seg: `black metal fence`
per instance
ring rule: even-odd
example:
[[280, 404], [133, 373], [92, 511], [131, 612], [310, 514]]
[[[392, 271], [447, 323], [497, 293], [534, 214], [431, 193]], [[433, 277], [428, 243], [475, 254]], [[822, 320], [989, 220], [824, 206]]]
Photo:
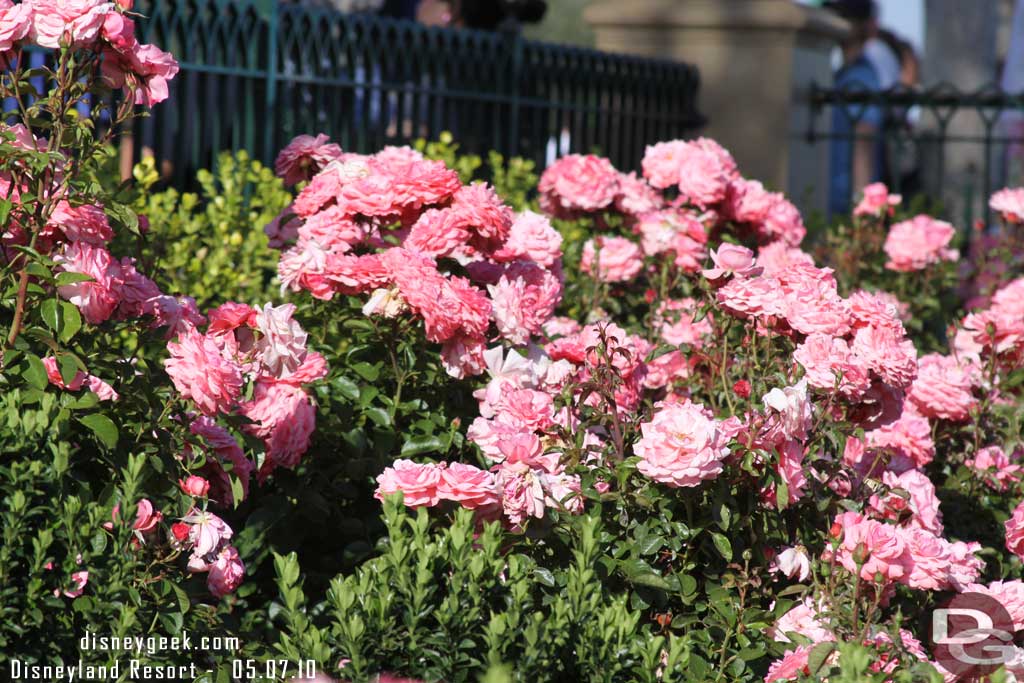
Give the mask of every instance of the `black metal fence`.
[[988, 200], [993, 191], [1007, 185], [1024, 183], [1024, 94], [1009, 94], [992, 85], [970, 92], [943, 84], [924, 90], [895, 89], [879, 92], [851, 89], [842, 90], [813, 87], [810, 93], [812, 115], [807, 136], [810, 142], [851, 141], [864, 138], [865, 133], [837, 133], [831, 128], [837, 117], [845, 117], [851, 132], [873, 110], [871, 118], [882, 122], [869, 137], [884, 161], [882, 179], [893, 189], [910, 198], [922, 196], [943, 206], [948, 218], [968, 228], [978, 220], [991, 222]]
[[699, 76], [693, 67], [683, 64], [529, 41], [517, 35], [434, 28], [366, 15], [351, 15], [274, 3], [269, 8], [234, 0], [144, 0], [135, 6], [146, 18], [138, 22], [141, 39], [175, 53], [182, 70], [171, 84], [171, 96], [135, 131], [139, 144], [153, 148], [158, 158], [171, 161], [175, 182], [182, 183], [198, 168], [209, 167], [219, 150], [244, 148], [267, 162], [294, 134], [326, 132], [347, 151], [365, 152], [450, 130], [465, 151], [480, 153], [490, 149], [543, 162], [551, 155], [598, 150], [624, 170], [638, 166], [645, 144], [690, 135], [704, 123], [696, 107]]

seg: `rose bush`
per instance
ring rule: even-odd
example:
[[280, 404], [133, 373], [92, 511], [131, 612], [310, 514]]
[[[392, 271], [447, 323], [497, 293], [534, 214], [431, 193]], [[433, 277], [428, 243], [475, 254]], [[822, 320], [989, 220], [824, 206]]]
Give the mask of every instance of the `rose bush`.
[[[198, 178], [201, 196], [156, 189], [155, 165], [144, 161], [127, 184], [114, 180], [108, 143], [117, 126], [164, 98], [177, 69], [170, 55], [135, 40], [129, 2], [39, 2], [0, 5], [1, 96], [14, 98], [0, 131], [3, 340], [0, 485], [4, 493], [0, 649], [31, 663], [73, 658], [85, 630], [122, 637], [189, 632], [239, 639], [223, 651], [141, 653], [151, 663], [202, 663], [208, 681], [230, 681], [233, 657], [309, 662], [334, 679], [748, 681], [956, 680], [968, 674], [932, 658], [927, 632], [931, 611], [953, 594], [979, 591], [1001, 600], [1020, 627], [1024, 520], [1021, 432], [1024, 326], [1020, 190], [1005, 189], [991, 198], [1000, 229], [965, 236], [937, 218], [905, 212], [901, 198], [874, 184], [842, 227], [816, 236], [787, 198], [744, 176], [728, 151], [709, 139], [655, 143], [629, 175], [596, 155], [569, 155], [535, 176], [526, 161], [459, 156], [451, 139], [354, 155], [321, 135], [299, 136], [268, 169], [238, 153]], [[50, 66], [29, 71], [22, 63], [29, 46], [52, 50]], [[88, 664], [113, 663], [118, 653], [91, 652]], [[85, 119], [75, 106], [88, 96], [92, 105]]]

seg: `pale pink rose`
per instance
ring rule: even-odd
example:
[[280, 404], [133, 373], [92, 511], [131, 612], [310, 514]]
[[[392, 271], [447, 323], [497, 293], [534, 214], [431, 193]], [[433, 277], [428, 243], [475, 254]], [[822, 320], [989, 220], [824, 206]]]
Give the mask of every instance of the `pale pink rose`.
[[164, 361], [164, 366], [175, 387], [184, 398], [190, 398], [204, 414], [213, 415], [219, 412], [231, 413], [240, 397], [243, 379], [241, 367], [235, 362], [223, 356], [219, 345], [210, 335], [202, 335], [195, 329], [184, 332], [178, 337], [176, 342], [169, 342], [167, 346], [170, 357]]
[[583, 250], [581, 264], [582, 272], [592, 275], [602, 282], [627, 282], [639, 274], [643, 266], [641, 251], [637, 244], [625, 238], [600, 236], [585, 242]]
[[551, 316], [562, 297], [562, 285], [560, 279], [549, 271], [527, 262], [512, 264], [496, 284], [488, 287], [492, 302], [494, 320], [500, 335], [515, 345], [525, 344], [532, 335], [540, 333], [544, 322]]
[[452, 208], [427, 209], [413, 225], [406, 240], [401, 244], [404, 248], [434, 257], [449, 256], [468, 243], [470, 236], [470, 231]]
[[961, 593], [981, 593], [999, 601], [1009, 614], [1017, 631], [1024, 630], [1024, 581], [1018, 580], [1007, 580], [1005, 581], [995, 581], [987, 585], [972, 583], [961, 587]]
[[890, 194], [885, 184], [880, 182], [867, 185], [863, 190], [863, 196], [853, 212], [853, 216], [880, 216], [891, 215], [902, 200], [901, 194]]
[[183, 480], [179, 480], [179, 486], [184, 493], [193, 497], [206, 497], [210, 489], [210, 483], [202, 477], [195, 475], [191, 475]]
[[160, 295], [146, 300], [142, 305], [142, 313], [153, 318], [149, 328], [153, 329], [167, 327], [165, 338], [171, 338], [193, 329], [204, 322], [205, 318], [199, 313], [195, 300], [191, 297], [177, 297], [166, 295]]
[[135, 92], [135, 104], [149, 106], [165, 101], [169, 96], [168, 81], [172, 80], [179, 70], [178, 63], [171, 54], [162, 50], [154, 45], [139, 45], [135, 48], [132, 60], [136, 83]]
[[503, 392], [501, 396], [494, 406], [497, 421], [531, 430], [544, 430], [552, 424], [553, 418], [553, 399], [549, 394], [531, 389], [520, 389], [512, 388]]
[[971, 341], [981, 349], [999, 354], [1019, 354], [1024, 345], [1024, 317], [995, 308], [977, 313], [968, 314], [962, 321], [963, 328], [970, 336]]
[[767, 418], [764, 430], [772, 434], [768, 439], [775, 442], [792, 439], [800, 440], [805, 439], [812, 424], [813, 415], [810, 401], [807, 394], [807, 380], [802, 380], [795, 385], [771, 389], [762, 399], [766, 410]]
[[809, 658], [813, 645], [804, 645], [789, 651], [780, 659], [772, 662], [764, 679], [764, 683], [781, 683], [787, 681], [794, 681], [803, 676], [807, 670]]
[[519, 528], [531, 517], [540, 519], [544, 517], [546, 496], [539, 473], [523, 463], [507, 463], [502, 465], [498, 471], [496, 479], [500, 491], [503, 514], [514, 528]]
[[550, 337], [576, 335], [581, 329], [580, 324], [570, 318], [563, 316], [557, 316], [551, 318], [544, 323], [543, 327], [544, 333]]
[[909, 306], [891, 294], [883, 291], [871, 292], [864, 290], [857, 290], [848, 299], [854, 329], [870, 326], [891, 328], [900, 336], [904, 335], [903, 319], [909, 317]]
[[[189, 540], [192, 546], [192, 555], [198, 563], [205, 563], [207, 557], [219, 551], [222, 546], [233, 537], [233, 531], [222, 519], [213, 513], [196, 508], [192, 508], [188, 514], [181, 519], [183, 523], [190, 525]], [[205, 567], [200, 571], [206, 571]]]
[[213, 596], [219, 599], [235, 591], [241, 583], [245, 574], [245, 566], [234, 546], [226, 546], [218, 552], [215, 560], [210, 563], [209, 572], [207, 578], [207, 586]]
[[901, 531], [910, 557], [909, 571], [903, 582], [912, 588], [937, 591], [950, 589], [949, 574], [949, 560], [948, 543], [931, 532], [918, 528], [909, 528]]
[[804, 368], [809, 387], [830, 391], [836, 389], [849, 400], [856, 400], [870, 388], [869, 370], [857, 356], [853, 354], [845, 340], [841, 338], [819, 333], [809, 335], [796, 349], [792, 358]]
[[1024, 502], [1021, 502], [1014, 510], [1010, 518], [1004, 523], [1005, 531], [1005, 544], [1007, 549], [1024, 560]]
[[716, 292], [716, 298], [726, 311], [740, 318], [760, 318], [772, 316], [782, 316], [788, 308], [781, 282], [777, 278], [762, 276], [752, 278], [734, 278]]
[[32, 4], [25, 2], [18, 4], [13, 4], [8, 0], [0, 0], [0, 55], [11, 50], [13, 46], [27, 36], [32, 25]]
[[87, 322], [97, 325], [108, 319], [120, 301], [120, 292], [123, 281], [123, 274], [119, 262], [113, 259], [110, 254], [104, 247], [91, 245], [84, 242], [75, 242], [65, 246], [54, 258], [62, 271], [83, 274], [93, 279], [58, 287], [59, 295], [74, 304], [81, 312]]
[[718, 425], [709, 412], [700, 405], [688, 402], [671, 404], [659, 404], [651, 420], [641, 424], [641, 437], [634, 446], [634, 453], [642, 459], [636, 467], [642, 474], [662, 483], [675, 487], [694, 487], [706, 480], [715, 478], [722, 472], [723, 461], [729, 453], [728, 444]]
[[876, 573], [880, 574], [884, 582], [901, 580], [910, 570], [911, 561], [904, 538], [896, 527], [867, 518], [853, 512], [839, 514], [833, 525], [839, 525], [842, 531], [842, 539], [835, 558], [849, 571], [864, 580], [870, 582], [874, 582]]
[[261, 356], [262, 363], [271, 376], [283, 377], [297, 370], [307, 355], [307, 334], [293, 317], [296, 308], [294, 304], [286, 304], [275, 307], [268, 303], [261, 310], [257, 310], [255, 317], [255, 325], [261, 336], [256, 341], [255, 352]]
[[839, 336], [845, 335], [850, 330], [850, 312], [848, 303], [839, 296], [836, 281], [830, 269], [801, 265], [794, 265], [780, 272], [775, 276], [781, 285], [784, 302], [784, 316], [787, 322], [794, 330], [803, 334], [821, 333]]
[[751, 277], [760, 275], [763, 269], [758, 267], [752, 251], [744, 247], [727, 243], [723, 243], [718, 250], [710, 249], [710, 255], [715, 267], [711, 269], [706, 269], [701, 272], [707, 280], [719, 280], [734, 274], [741, 277]]
[[806, 229], [799, 211], [793, 204], [778, 194], [763, 223], [756, 227], [760, 241], [766, 243], [777, 241], [781, 241], [792, 247], [798, 247], [806, 235]]
[[809, 578], [811, 570], [809, 557], [806, 550], [803, 546], [796, 546], [787, 548], [780, 552], [776, 557], [773, 565], [775, 570], [791, 579], [799, 581], [805, 581]]
[[699, 321], [694, 322], [698, 309], [698, 302], [690, 297], [678, 300], [668, 300], [661, 303], [656, 311], [655, 324], [662, 339], [667, 343], [674, 346], [686, 344], [698, 349], [703, 347], [713, 333], [712, 320], [710, 313]]
[[966, 370], [956, 358], [933, 353], [921, 357], [918, 362], [918, 374], [908, 391], [908, 398], [922, 415], [933, 418], [960, 421], [968, 419], [971, 409], [976, 405], [976, 400], [972, 393], [973, 384], [970, 372]]
[[994, 193], [989, 201], [989, 205], [992, 210], [1000, 214], [1006, 222], [1014, 224], [1024, 222], [1024, 188], [1005, 188]]
[[545, 493], [545, 505], [552, 508], [572, 514], [580, 514], [583, 510], [584, 501], [581, 495], [581, 486], [579, 477], [575, 475], [570, 475], [563, 472], [550, 473], [544, 472], [539, 475], [542, 487]]
[[763, 267], [765, 275], [774, 276], [793, 265], [803, 265], [814, 266], [814, 258], [797, 247], [791, 246], [781, 240], [777, 240], [758, 247], [757, 258], [758, 264]]
[[729, 185], [726, 202], [723, 208], [726, 215], [734, 221], [741, 223], [762, 224], [767, 218], [769, 213], [777, 201], [779, 195], [766, 191], [760, 181], [748, 180], [740, 178], [732, 181]]
[[976, 542], [966, 543], [957, 541], [948, 544], [949, 569], [949, 581], [953, 588], [959, 591], [963, 591], [965, 586], [977, 580], [985, 568], [985, 561], [975, 556], [982, 548], [981, 544]]
[[433, 463], [419, 464], [407, 459], [395, 460], [392, 466], [385, 469], [376, 479], [378, 486], [373, 496], [381, 501], [386, 496], [402, 491], [404, 498], [404, 504], [409, 507], [435, 506], [441, 498], [442, 468]]
[[662, 195], [642, 178], [638, 177], [634, 171], [628, 174], [619, 173], [619, 194], [615, 201], [616, 208], [621, 212], [630, 216], [636, 217], [651, 211], [656, 211], [663, 205], [664, 201]]
[[872, 495], [868, 504], [874, 509], [879, 511], [884, 517], [897, 522], [903, 520], [904, 525], [921, 528], [939, 536], [944, 531], [934, 484], [930, 480], [920, 469], [910, 469], [898, 475], [891, 471], [885, 471], [882, 476], [883, 484], [891, 490], [884, 498], [877, 495]]
[[906, 388], [917, 376], [917, 365], [916, 351], [912, 341], [903, 337], [900, 330], [890, 327], [867, 326], [856, 330], [851, 348], [854, 354], [869, 368], [886, 382], [897, 388]]
[[541, 195], [541, 203], [547, 212], [557, 215], [570, 215], [577, 211], [589, 212], [601, 210], [611, 205], [619, 193], [619, 174], [607, 159], [593, 155], [570, 154], [559, 159], [546, 169], [539, 180], [538, 189]]
[[[544, 451], [539, 439], [532, 431], [527, 428], [512, 424], [482, 417], [476, 417], [467, 430], [467, 439], [477, 445], [487, 460], [494, 463], [503, 462], [507, 456], [508, 447], [514, 447], [527, 449], [530, 458], [538, 456]], [[522, 435], [526, 440], [518, 439]]]
[[707, 138], [700, 138], [687, 144], [679, 160], [678, 177], [678, 186], [681, 198], [703, 209], [725, 200], [730, 181], [739, 178], [735, 162], [729, 153], [716, 142]]
[[[935, 454], [935, 446], [931, 436], [931, 426], [927, 418], [905, 409], [897, 420], [865, 433], [867, 445], [872, 448], [889, 450], [898, 458], [904, 461], [899, 467], [900, 472], [912, 467], [922, 467], [931, 462]], [[895, 462], [891, 467], [896, 470]]]
[[647, 146], [642, 162], [643, 175], [650, 183], [654, 187], [658, 189], [666, 189], [679, 183], [681, 160], [688, 150], [688, 143], [681, 140], [668, 141]]
[[309, 396], [299, 387], [281, 382], [258, 380], [255, 386], [252, 400], [242, 403], [239, 412], [254, 422], [244, 427], [247, 432], [263, 439], [266, 450], [266, 458], [258, 473], [262, 482], [276, 467], [295, 468], [309, 446], [311, 436], [315, 428], [316, 410]]
[[981, 473], [986, 475], [985, 480], [990, 487], [1004, 491], [1013, 483], [1022, 480], [1022, 466], [1012, 462], [1002, 448], [996, 445], [980, 448], [973, 458], [965, 461], [965, 465]]
[[769, 637], [778, 642], [792, 642], [787, 634], [794, 633], [808, 638], [815, 642], [835, 641], [835, 636], [828, 627], [828, 619], [821, 614], [823, 610], [821, 604], [816, 602], [811, 596], [807, 596], [776, 621], [773, 627], [768, 630]]
[[32, 26], [29, 34], [32, 41], [40, 46], [48, 48], [58, 48], [63, 39], [76, 47], [84, 47], [95, 41], [98, 37], [107, 15], [115, 11], [113, 3], [99, 0], [26, 0], [25, 4], [31, 6], [32, 18]]
[[330, 161], [341, 158], [342, 150], [338, 145], [331, 143], [327, 135], [320, 134], [315, 137], [308, 135], [301, 135], [297, 136], [279, 152], [274, 165], [275, 173], [288, 185], [294, 185], [310, 178], [324, 168]]
[[547, 217], [530, 211], [524, 211], [518, 215], [512, 224], [508, 238], [500, 250], [494, 253], [494, 258], [499, 262], [521, 259], [531, 260], [544, 267], [550, 267], [560, 260], [562, 255], [562, 236], [551, 224]]
[[646, 374], [643, 385], [647, 388], [659, 388], [667, 386], [677, 379], [685, 379], [691, 375], [688, 357], [679, 350], [674, 350], [668, 353], [658, 356], [646, 363]]
[[947, 247], [955, 235], [955, 229], [951, 224], [937, 220], [927, 215], [918, 215], [912, 219], [895, 224], [891, 227], [883, 248], [889, 259], [885, 267], [893, 271], [907, 272], [921, 270], [940, 261], [957, 261], [960, 253]]
[[499, 504], [499, 498], [495, 476], [490, 472], [463, 463], [453, 462], [441, 471], [441, 477], [437, 489], [439, 499], [455, 501], [466, 508], [473, 509], [495, 505]]

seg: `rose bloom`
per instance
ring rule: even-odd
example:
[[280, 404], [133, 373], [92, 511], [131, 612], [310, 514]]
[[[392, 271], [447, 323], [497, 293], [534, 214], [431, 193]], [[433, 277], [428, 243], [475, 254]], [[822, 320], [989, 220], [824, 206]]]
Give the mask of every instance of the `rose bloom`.
[[74, 304], [81, 312], [87, 322], [97, 325], [107, 320], [119, 303], [123, 276], [119, 262], [113, 259], [105, 248], [82, 242], [67, 244], [54, 258], [64, 272], [81, 273], [93, 279], [57, 287], [59, 295]]
[[282, 178], [287, 185], [294, 185], [310, 178], [324, 168], [330, 161], [341, 158], [343, 152], [339, 146], [330, 142], [327, 135], [321, 134], [315, 137], [308, 135], [299, 135], [283, 148], [276, 158], [274, 167], [276, 175]]
[[800, 440], [805, 438], [811, 426], [813, 416], [811, 404], [807, 394], [807, 380], [802, 380], [795, 385], [772, 389], [762, 398], [768, 417], [764, 430], [767, 434], [765, 440], [775, 443], [790, 439]]
[[307, 334], [292, 317], [296, 309], [295, 304], [286, 304], [275, 307], [268, 303], [255, 313], [255, 326], [261, 335], [255, 344], [255, 352], [260, 355], [263, 365], [268, 373], [275, 377], [283, 377], [297, 370], [307, 355]]
[[731, 275], [736, 275], [742, 277], [749, 277], [760, 275], [763, 269], [757, 265], [752, 251], [741, 246], [723, 243], [718, 250], [710, 249], [710, 255], [714, 264], [714, 268], [702, 270], [702, 274], [709, 280], [719, 280]]
[[488, 287], [492, 302], [494, 320], [497, 328], [502, 337], [517, 345], [525, 344], [531, 336], [540, 332], [545, 321], [550, 318], [562, 297], [562, 285], [560, 279], [552, 273], [528, 262], [520, 262], [511, 266], [496, 284]]
[[972, 393], [972, 381], [970, 373], [964, 369], [956, 358], [933, 353], [921, 357], [918, 362], [918, 375], [908, 390], [908, 399], [913, 402], [920, 413], [927, 417], [957, 421], [967, 420], [971, 410], [977, 403]]
[[760, 242], [765, 243], [776, 241], [781, 241], [793, 247], [798, 247], [806, 235], [806, 229], [799, 211], [792, 203], [779, 194], [763, 223], [755, 227]]
[[734, 180], [729, 184], [726, 201], [723, 207], [724, 214], [736, 222], [744, 223], [759, 224], [764, 222], [779, 197], [775, 194], [767, 191], [759, 181], [749, 180], [739, 178]]
[[182, 491], [188, 495], [195, 497], [205, 497], [209, 494], [210, 485], [208, 481], [201, 476], [191, 475], [183, 480], [179, 480], [179, 485]]
[[793, 265], [814, 265], [814, 260], [812, 256], [803, 251], [798, 247], [791, 246], [780, 239], [758, 247], [757, 258], [758, 264], [763, 267], [764, 275], [774, 276]]
[[662, 301], [657, 310], [654, 325], [658, 327], [661, 338], [667, 343], [674, 346], [685, 344], [698, 348], [703, 347], [706, 339], [710, 337], [713, 331], [710, 315], [706, 315], [701, 321], [694, 322], [698, 306], [696, 300], [689, 298], [685, 298], [678, 300], [670, 300]]
[[547, 498], [541, 479], [541, 472], [531, 469], [526, 463], [503, 463], [499, 469], [496, 478], [501, 497], [502, 512], [514, 528], [520, 528], [530, 517], [543, 518], [545, 510], [545, 502]]
[[[777, 620], [774, 626], [769, 629], [768, 634], [773, 640], [780, 642], [792, 642], [786, 634], [795, 633], [806, 637], [815, 642], [834, 641], [835, 637], [828, 627], [826, 618], [820, 614], [823, 610], [820, 603], [816, 603], [811, 596], [807, 596]], [[788, 551], [794, 551], [791, 547]]]
[[813, 645], [804, 645], [789, 651], [780, 659], [772, 662], [764, 679], [765, 683], [779, 683], [796, 680], [809, 672], [808, 666], [809, 658]]
[[1019, 223], [1024, 222], [1024, 188], [1005, 188], [994, 193], [990, 199], [989, 205], [992, 210], [1000, 214], [1007, 223]]
[[619, 194], [615, 201], [616, 208], [623, 213], [631, 216], [636, 217], [651, 211], [656, 211], [663, 205], [664, 201], [662, 195], [642, 178], [638, 177], [634, 171], [628, 174], [619, 173]]
[[637, 276], [642, 269], [643, 263], [639, 245], [625, 238], [599, 236], [586, 242], [583, 249], [581, 264], [582, 272], [592, 275], [602, 282], [626, 282]]
[[14, 4], [9, 0], [0, 0], [0, 55], [12, 49], [15, 43], [22, 40], [28, 33], [32, 25], [32, 4], [25, 2], [18, 4]]
[[786, 312], [787, 304], [781, 283], [777, 278], [762, 276], [751, 278], [734, 278], [716, 292], [717, 301], [730, 313], [740, 318], [780, 316]]
[[657, 481], [676, 487], [696, 487], [703, 481], [717, 477], [722, 471], [722, 462], [729, 453], [728, 446], [718, 424], [703, 406], [687, 402], [671, 404], [659, 404], [651, 420], [641, 424], [641, 438], [634, 446], [634, 453], [642, 458], [636, 467], [641, 473]]
[[796, 546], [787, 548], [778, 554], [773, 564], [774, 569], [791, 579], [799, 581], [805, 581], [809, 578], [811, 570], [810, 561], [806, 549], [802, 546]]
[[438, 484], [438, 495], [440, 499], [455, 501], [466, 508], [472, 509], [497, 505], [500, 502], [495, 477], [492, 473], [463, 463], [453, 462], [441, 471], [441, 478]]
[[1024, 630], [1024, 583], [1020, 580], [1010, 580], [1006, 581], [995, 581], [987, 585], [972, 583], [962, 587], [961, 593], [980, 593], [995, 599], [1002, 604], [1009, 614], [1017, 631]]
[[869, 216], [892, 215], [895, 208], [903, 200], [900, 194], [890, 194], [885, 184], [880, 182], [876, 182], [866, 186], [863, 191], [863, 197], [854, 210], [854, 216]]
[[895, 224], [891, 227], [883, 248], [889, 259], [885, 268], [900, 272], [908, 272], [920, 270], [941, 261], [956, 261], [959, 257], [957, 250], [951, 250], [947, 247], [955, 234], [955, 229], [951, 224], [937, 220], [927, 215], [918, 215], [912, 219]]
[[404, 504], [409, 507], [436, 506], [440, 498], [440, 492], [442, 468], [433, 463], [419, 464], [407, 459], [399, 459], [394, 462], [392, 466], [385, 469], [376, 479], [378, 486], [373, 496], [381, 501], [386, 496], [402, 491], [404, 498]]
[[942, 534], [943, 528], [935, 486], [921, 470], [911, 469], [898, 475], [891, 471], [885, 471], [882, 475], [883, 484], [891, 490], [883, 497], [872, 495], [869, 501], [870, 508], [879, 511], [884, 518], [899, 522], [909, 512], [910, 516], [903, 521], [906, 526], [922, 528], [936, 535]]
[[63, 39], [68, 38], [73, 46], [80, 47], [91, 43], [97, 39], [107, 15], [115, 11], [113, 3], [96, 0], [26, 0], [25, 4], [31, 6], [32, 16], [32, 26], [30, 30], [30, 38], [38, 45], [48, 48], [58, 48]]
[[918, 365], [913, 342], [902, 336], [901, 331], [891, 327], [866, 326], [859, 329], [855, 332], [851, 349], [863, 363], [886, 382], [896, 388], [906, 388], [916, 378]]
[[844, 339], [819, 333], [809, 335], [793, 352], [793, 359], [804, 367], [809, 387], [830, 391], [836, 389], [848, 399], [855, 400], [864, 394], [870, 386], [868, 369], [851, 350]]
[[[201, 563], [205, 562], [207, 557], [220, 549], [233, 535], [232, 529], [220, 518], [212, 513], [194, 508], [186, 516], [182, 518], [182, 522], [190, 525], [189, 539], [193, 547], [193, 557]], [[205, 571], [204, 567], [201, 571]]]
[[185, 332], [178, 337], [176, 342], [168, 342], [169, 357], [164, 361], [164, 366], [175, 387], [183, 397], [192, 399], [203, 414], [213, 415], [219, 412], [231, 413], [240, 396], [243, 380], [240, 366], [223, 356], [217, 343], [210, 335], [203, 335], [194, 329]]
[[570, 154], [557, 160], [546, 169], [539, 180], [538, 190], [541, 195], [541, 204], [548, 213], [561, 216], [568, 215], [578, 211], [591, 212], [606, 208], [612, 204], [619, 192], [619, 174], [607, 159], [593, 155]]
[[508, 238], [500, 250], [496, 252], [493, 257], [500, 262], [522, 259], [531, 260], [544, 267], [550, 267], [560, 260], [562, 255], [562, 236], [551, 224], [547, 217], [530, 211], [524, 211], [518, 215], [511, 225]]
[[1021, 479], [1021, 466], [1012, 462], [1002, 448], [996, 445], [992, 445], [978, 450], [973, 459], [966, 460], [964, 464], [980, 473], [992, 475], [985, 478], [986, 483], [991, 487], [997, 490], [1005, 491], [1009, 485]]
[[910, 557], [903, 537], [896, 527], [864, 517], [854, 512], [847, 512], [839, 515], [834, 522], [842, 529], [842, 540], [837, 552], [837, 560], [849, 571], [856, 574], [858, 570], [858, 564], [854, 557], [862, 561], [859, 575], [861, 579], [871, 582], [875, 581], [875, 574], [880, 573], [884, 582], [901, 580], [910, 571]]
[[694, 141], [686, 143], [679, 161], [677, 182], [681, 198], [703, 209], [725, 200], [730, 182], [738, 177], [735, 161], [729, 153], [716, 142], [707, 138], [700, 138]]
[[872, 448], [889, 450], [904, 462], [899, 465], [900, 472], [912, 467], [923, 467], [933, 460], [935, 453], [935, 446], [931, 436], [931, 426], [928, 419], [906, 408], [897, 420], [865, 433], [867, 445]]
[[642, 161], [642, 169], [644, 177], [657, 189], [666, 189], [679, 183], [681, 159], [688, 149], [687, 142], [680, 140], [675, 140], [647, 146]]
[[226, 546], [221, 549], [216, 558], [210, 565], [207, 580], [207, 587], [216, 598], [221, 598], [237, 589], [245, 576], [245, 566], [234, 546]]
[[1006, 548], [1019, 557], [1024, 559], [1024, 501], [1015, 508], [1011, 517], [1004, 523]]

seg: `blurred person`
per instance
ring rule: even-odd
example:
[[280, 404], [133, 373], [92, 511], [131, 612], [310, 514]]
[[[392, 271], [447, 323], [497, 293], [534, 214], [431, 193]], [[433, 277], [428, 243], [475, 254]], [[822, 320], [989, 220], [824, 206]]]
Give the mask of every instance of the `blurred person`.
[[[875, 105], [846, 107], [838, 106], [833, 107], [829, 204], [829, 214], [833, 216], [849, 213], [853, 194], [870, 183], [882, 180], [882, 160], [880, 135], [884, 122], [881, 108]], [[850, 32], [842, 45], [842, 65], [835, 74], [834, 85], [837, 90], [857, 92], [876, 93], [882, 90], [878, 71], [865, 53], [866, 44], [878, 35], [877, 8], [873, 0], [831, 0], [823, 5], [850, 22]]]

